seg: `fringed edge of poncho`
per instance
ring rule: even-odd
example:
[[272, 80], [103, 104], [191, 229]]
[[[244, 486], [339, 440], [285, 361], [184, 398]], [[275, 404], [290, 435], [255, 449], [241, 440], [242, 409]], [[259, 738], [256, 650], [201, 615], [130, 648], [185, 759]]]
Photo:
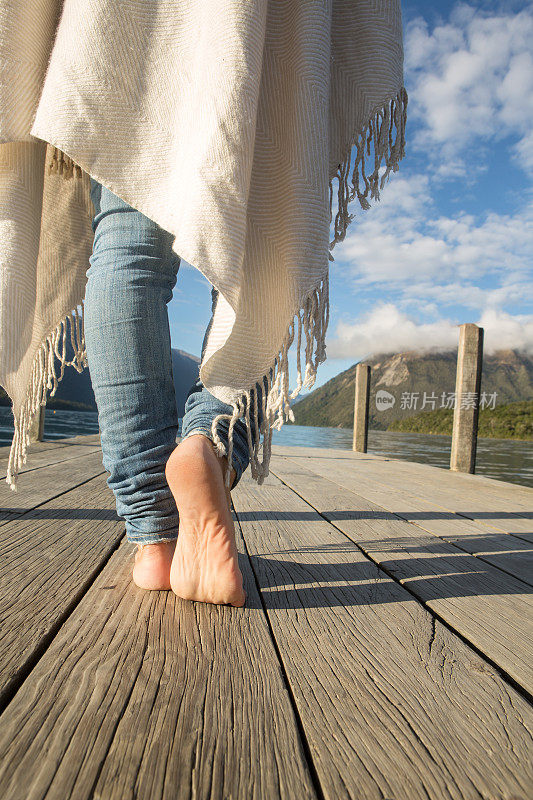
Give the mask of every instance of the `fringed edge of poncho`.
[[[54, 395], [67, 367], [72, 366], [80, 373], [88, 366], [83, 331], [82, 317], [76, 307], [62, 320], [52, 332], [48, 334], [38, 350], [33, 362], [29, 388], [26, 399], [19, 414], [14, 416], [14, 434], [8, 461], [6, 482], [10, 485], [12, 490], [17, 491], [17, 479], [20, 468], [26, 463], [31, 431], [35, 416], [40, 406], [46, 406], [48, 388], [52, 390], [49, 397]], [[68, 335], [75, 355], [72, 360], [67, 360], [67, 335]], [[83, 300], [79, 303], [83, 309]], [[59, 374], [56, 372], [59, 365]]]
[[[232, 413], [217, 415], [212, 422], [211, 435], [218, 455], [227, 457], [226, 486], [230, 487], [233, 447], [233, 430], [237, 421], [243, 417], [246, 427], [252, 477], [260, 486], [269, 473], [273, 429], [281, 429], [285, 421], [294, 422], [295, 418], [290, 403], [304, 388], [311, 388], [315, 382], [318, 365], [326, 360], [325, 340], [329, 319], [329, 278], [327, 274], [301, 304], [294, 315], [280, 349], [262, 382], [243, 392], [240, 399], [232, 404]], [[363, 210], [370, 208], [370, 200], [380, 200], [380, 192], [392, 172], [396, 172], [405, 153], [406, 112], [408, 99], [406, 89], [402, 89], [371, 114], [369, 120], [347, 145], [343, 158], [330, 182], [330, 223], [333, 218], [333, 181], [338, 178], [337, 197], [338, 206], [334, 222], [334, 237], [329, 246], [328, 261], [334, 261], [331, 251], [337, 243], [343, 241], [354, 215], [349, 213], [349, 204], [356, 196]], [[35, 355], [28, 395], [19, 415], [14, 417], [15, 430], [9, 457], [6, 481], [16, 492], [18, 471], [26, 461], [32, 423], [39, 407], [46, 405], [47, 389], [53, 397], [67, 366], [74, 366], [79, 373], [87, 364], [82, 318], [75, 307], [47, 337]], [[48, 168], [51, 172], [61, 172], [65, 177], [82, 176], [81, 167], [55, 147]], [[289, 394], [289, 351], [296, 335], [296, 387]], [[217, 432], [218, 424], [223, 419], [229, 420], [227, 449]], [[69, 362], [66, 357], [67, 326], [75, 357]], [[301, 344], [305, 337], [303, 379], [302, 374]], [[350, 166], [355, 151], [355, 160], [350, 176]], [[56, 362], [60, 367], [60, 375], [56, 374]]]

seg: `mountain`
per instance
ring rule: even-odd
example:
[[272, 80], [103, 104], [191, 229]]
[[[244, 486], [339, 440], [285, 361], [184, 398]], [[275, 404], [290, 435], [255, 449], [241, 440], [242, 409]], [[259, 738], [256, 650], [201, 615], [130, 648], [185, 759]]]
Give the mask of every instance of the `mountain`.
[[[67, 367], [54, 396], [48, 398], [47, 407], [68, 410], [93, 411], [97, 410], [88, 368], [79, 373], [72, 367]], [[172, 349], [172, 365], [178, 412], [178, 417], [182, 417], [184, 412], [184, 406], [188, 391], [198, 378], [200, 358], [179, 349]], [[0, 387], [0, 405], [12, 405], [4, 390]], [[67, 359], [72, 360], [73, 354], [70, 342], [68, 342]]]
[[[410, 351], [397, 354], [378, 354], [363, 362], [371, 365], [369, 428], [385, 430], [392, 421], [403, 419], [422, 411], [430, 411], [443, 407], [455, 389], [457, 349], [445, 352], [424, 352]], [[353, 413], [356, 363], [319, 388], [304, 397], [292, 406], [296, 424], [302, 425], [353, 428]], [[481, 389], [487, 396], [487, 406], [533, 399], [533, 357], [515, 350], [503, 350], [490, 355], [485, 355], [483, 361]], [[376, 391], [383, 390], [393, 397], [385, 411], [376, 407]], [[425, 391], [427, 404], [422, 409]]]

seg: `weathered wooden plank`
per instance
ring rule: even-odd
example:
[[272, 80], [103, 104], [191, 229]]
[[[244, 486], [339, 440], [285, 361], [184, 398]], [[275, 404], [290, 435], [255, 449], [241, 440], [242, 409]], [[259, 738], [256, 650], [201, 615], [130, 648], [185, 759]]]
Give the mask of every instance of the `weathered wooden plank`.
[[[511, 488], [507, 494], [480, 487], [479, 492], [475, 485], [467, 486], [448, 484], [447, 480], [433, 473], [412, 475], [410, 471], [406, 471], [397, 467], [397, 462], [393, 462], [394, 469], [382, 470], [369, 469], [367, 475], [376, 479], [385, 487], [402, 487], [414, 496], [428, 500], [483, 525], [489, 530], [497, 530], [533, 542], [533, 489], [529, 502], [518, 493], [514, 494]], [[349, 473], [354, 468], [350, 464]], [[359, 468], [357, 475], [362, 474]]]
[[[30, 443], [28, 450], [28, 458], [34, 457], [37, 453], [55, 449], [59, 447], [78, 446], [82, 445], [87, 446], [89, 445], [100, 446], [100, 434], [82, 434], [77, 436]], [[4, 445], [0, 447], [0, 465], [7, 464], [11, 445]]]
[[528, 541], [533, 541], [533, 489], [466, 473], [454, 472], [423, 464], [360, 454], [345, 450], [328, 450], [324, 448], [296, 448], [278, 447], [274, 453], [295, 459], [304, 464], [307, 458], [319, 458], [328, 463], [340, 461], [348, 473], [353, 475], [355, 482], [362, 474], [388, 486], [404, 489], [414, 496], [421, 498], [494, 529], [516, 535]]
[[[19, 474], [37, 469], [57, 463], [64, 463], [73, 459], [96, 452], [100, 449], [98, 444], [91, 445], [74, 445], [42, 449], [36, 447], [35, 452], [31, 453], [25, 465], [21, 467]], [[0, 479], [5, 479], [7, 472], [7, 458], [4, 463], [0, 466]], [[35, 445], [41, 445], [47, 443], [36, 442]]]
[[74, 797], [78, 800], [95, 797], [107, 800], [157, 800], [161, 798], [207, 800], [228, 798], [316, 800], [297, 724], [244, 549], [239, 536], [247, 603], [243, 609], [182, 601], [169, 592], [142, 592], [131, 583], [130, 544], [120, 546], [3, 714], [0, 735], [0, 794], [13, 800]]
[[533, 695], [533, 599], [530, 587], [504, 572], [407, 522], [361, 496], [287, 459], [277, 458], [272, 463], [272, 471], [350, 538], [376, 563], [380, 565], [438, 614], [456, 631], [481, 651], [527, 691]]
[[[28, 453], [33, 453], [38, 452], [42, 449], [49, 449], [54, 448], [57, 446], [66, 446], [63, 444], [69, 440], [66, 439], [51, 441], [29, 443]], [[3, 459], [7, 460], [10, 451], [11, 445], [0, 445], [0, 464]]]
[[0, 573], [0, 703], [7, 696], [59, 626], [71, 607], [75, 604], [99, 571], [124, 534], [124, 524], [116, 514], [114, 496], [101, 475], [3, 526], [0, 544], [0, 559], [3, 567]]
[[330, 448], [308, 447], [281, 445], [272, 445], [272, 453], [292, 457], [304, 458], [309, 456], [364, 463], [368, 466], [383, 464], [394, 464], [394, 471], [399, 470], [414, 477], [420, 476], [428, 480], [434, 479], [437, 483], [457, 489], [472, 487], [477, 492], [487, 492], [486, 497], [517, 500], [531, 509], [533, 494], [533, 488], [526, 486], [492, 478], [479, 474], [460, 473], [425, 463], [404, 460], [368, 452], [364, 454], [341, 448]]
[[396, 460], [393, 464], [394, 469], [382, 470], [374, 470], [372, 466], [368, 471], [369, 476], [374, 474], [384, 485], [397, 487], [403, 485], [412, 494], [445, 507], [468, 518], [475, 520], [489, 528], [494, 528], [532, 541], [533, 519], [533, 489], [529, 497], [513, 490], [514, 484], [509, 484], [509, 489], [504, 492], [481, 486], [477, 488], [475, 484], [465, 486], [460, 483], [456, 485], [449, 481], [449, 473], [442, 469], [446, 477], [432, 472], [413, 475], [410, 470], [398, 468]]
[[57, 463], [21, 474], [18, 481], [18, 491], [13, 492], [9, 486], [5, 483], [0, 484], [0, 526], [4, 525], [9, 521], [50, 500], [94, 477], [105, 472], [102, 462], [102, 454], [100, 449], [91, 453], [70, 460], [66, 463]]
[[361, 553], [355, 544], [329, 524], [287, 486], [255, 486], [246, 474], [233, 492], [233, 500], [283, 664], [289, 680], [326, 800], [401, 798], [432, 800], [485, 800], [504, 796], [524, 800], [532, 794], [533, 717], [530, 705], [488, 663], [438, 621], [404, 589]]
[[[68, 440], [56, 440], [58, 441], [34, 442], [30, 443], [28, 450], [28, 458], [34, 458], [38, 453], [56, 449], [59, 447], [65, 447]], [[10, 445], [5, 445], [0, 447], [0, 466], [5, 474], [6, 469], [9, 457]], [[27, 469], [29, 465], [25, 464], [21, 469]]]
[[514, 536], [487, 527], [412, 494], [409, 485], [400, 488], [380, 483], [375, 472], [368, 475], [365, 470], [358, 471], [355, 482], [353, 474], [347, 471], [343, 462], [309, 457], [306, 461], [306, 467], [316, 474], [324, 477], [349, 490], [356, 490], [357, 494], [398, 517], [411, 522], [418, 527], [480, 558], [533, 586], [533, 545]]

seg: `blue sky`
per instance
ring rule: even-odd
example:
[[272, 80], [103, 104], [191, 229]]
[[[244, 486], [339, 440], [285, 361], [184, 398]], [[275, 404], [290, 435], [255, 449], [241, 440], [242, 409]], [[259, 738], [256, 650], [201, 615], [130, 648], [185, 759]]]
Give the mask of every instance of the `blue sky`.
[[[404, 0], [403, 9], [406, 87], [409, 95], [406, 156], [383, 190], [380, 202], [366, 212], [351, 204], [350, 212], [356, 215], [343, 242], [335, 246], [330, 267], [330, 318], [327, 341], [327, 361], [320, 366], [314, 389], [355, 362], [374, 353], [430, 347], [448, 349], [457, 344], [459, 323], [474, 322], [485, 328], [485, 353], [509, 346], [533, 352], [533, 306], [532, 302], [533, 208], [533, 4], [522, 1], [462, 3], [436, 0], [430, 3]], [[173, 346], [198, 355], [211, 311], [210, 285], [200, 272], [183, 261], [169, 311]]]

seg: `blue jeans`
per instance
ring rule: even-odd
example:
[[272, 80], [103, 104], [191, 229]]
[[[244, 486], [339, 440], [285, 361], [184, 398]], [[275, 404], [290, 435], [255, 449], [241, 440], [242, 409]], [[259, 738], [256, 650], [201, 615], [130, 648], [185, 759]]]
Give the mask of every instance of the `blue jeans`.
[[[91, 177], [91, 196], [95, 209], [92, 226], [95, 236], [87, 277], [83, 323], [89, 370], [98, 410], [104, 468], [110, 473], [107, 482], [115, 495], [117, 514], [125, 520], [127, 538], [130, 542], [144, 544], [177, 539], [179, 513], [165, 477], [165, 465], [176, 445], [178, 418], [172, 369], [171, 346], [167, 304], [171, 301], [181, 259], [172, 249], [173, 236]], [[216, 399], [198, 379], [189, 390], [185, 406], [181, 437], [200, 432], [212, 440], [211, 423], [217, 414], [231, 414], [233, 407]], [[237, 484], [249, 462], [249, 449], [245, 423], [241, 417], [234, 425], [232, 463], [236, 475], [233, 486]], [[227, 452], [229, 420], [221, 419], [216, 427]], [[202, 357], [212, 321], [212, 316], [202, 345]], [[213, 286], [212, 297], [214, 311], [217, 293]], [[256, 442], [252, 425], [252, 443]]]

